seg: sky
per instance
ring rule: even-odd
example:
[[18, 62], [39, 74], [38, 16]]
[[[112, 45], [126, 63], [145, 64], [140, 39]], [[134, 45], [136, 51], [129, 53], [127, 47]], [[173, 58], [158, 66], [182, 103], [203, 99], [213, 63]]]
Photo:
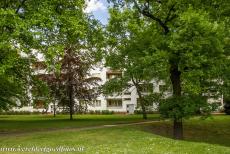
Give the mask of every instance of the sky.
[[88, 0], [87, 3], [87, 9], [86, 7], [85, 12], [90, 13], [92, 13], [95, 17], [96, 19], [100, 20], [102, 24], [106, 25], [108, 22], [108, 18], [109, 18], [107, 6], [108, 6], [107, 0]]

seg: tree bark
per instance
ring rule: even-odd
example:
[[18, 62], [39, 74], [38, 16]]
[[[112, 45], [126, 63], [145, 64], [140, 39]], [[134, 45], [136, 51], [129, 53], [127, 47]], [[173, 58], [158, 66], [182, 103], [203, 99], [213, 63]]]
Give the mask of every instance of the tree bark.
[[[172, 83], [173, 91], [173, 96], [176, 97], [181, 97], [181, 72], [179, 71], [178, 64], [173, 61], [172, 63], [171, 61], [170, 74], [170, 79]], [[183, 139], [183, 127], [182, 118], [174, 118], [173, 135], [175, 139]]]
[[53, 116], [56, 117], [56, 99], [55, 99], [53, 107]]
[[142, 110], [143, 119], [147, 119], [147, 115], [145, 106], [143, 97], [142, 96], [140, 88], [139, 83], [135, 81], [133, 77], [131, 79], [137, 91], [137, 93], [139, 97]]
[[143, 98], [141, 101], [141, 105], [143, 118], [144, 119], [146, 120], [147, 119], [147, 115], [145, 106], [143, 100], [144, 102]]
[[140, 104], [142, 109], [143, 120], [144, 118], [146, 121], [147, 117], [146, 108], [145, 109], [144, 98], [142, 96], [141, 92], [137, 87], [137, 92], [140, 100]]
[[69, 91], [69, 100], [70, 114], [70, 120], [73, 120], [73, 96], [72, 92], [73, 94], [72, 85], [69, 85], [69, 89], [68, 87]]
[[[69, 58], [68, 60], [68, 90], [69, 100], [70, 114], [70, 120], [73, 120], [73, 104], [74, 106], [73, 99], [73, 87], [72, 83], [73, 81], [72, 82], [73, 78], [72, 74], [73, 76], [71, 69], [71, 63]], [[68, 58], [69, 57], [72, 55], [70, 54], [71, 50], [68, 54]]]
[[173, 135], [174, 139], [183, 139], [183, 125], [181, 117], [179, 120], [175, 119], [174, 120], [173, 131]]

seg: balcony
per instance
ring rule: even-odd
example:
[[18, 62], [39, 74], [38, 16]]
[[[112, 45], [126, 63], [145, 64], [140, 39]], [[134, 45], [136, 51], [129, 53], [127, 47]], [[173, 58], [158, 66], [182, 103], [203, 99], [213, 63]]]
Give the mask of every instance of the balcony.
[[121, 78], [122, 76], [122, 72], [118, 70], [108, 70], [106, 73], [106, 79], [109, 80], [115, 78]]

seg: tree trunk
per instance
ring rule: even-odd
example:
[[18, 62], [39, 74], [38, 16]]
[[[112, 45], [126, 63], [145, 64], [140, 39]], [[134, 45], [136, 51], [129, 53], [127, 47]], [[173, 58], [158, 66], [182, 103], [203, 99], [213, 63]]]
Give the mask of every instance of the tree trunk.
[[174, 119], [173, 133], [174, 139], [183, 139], [183, 126], [182, 119], [176, 120], [178, 119]]
[[143, 103], [144, 100], [141, 100], [141, 105], [143, 118], [144, 119], [146, 120], [147, 119], [147, 115], [145, 107]]
[[53, 107], [53, 116], [56, 117], [56, 99], [55, 99]]
[[73, 120], [73, 97], [72, 92], [73, 94], [72, 85], [69, 85], [69, 100], [70, 114], [70, 120]]
[[54, 107], [53, 105], [54, 109], [54, 117], [56, 117], [56, 103], [59, 104], [60, 96], [59, 89], [60, 91], [60, 81], [59, 76], [56, 72], [55, 74], [55, 79], [56, 77], [55, 84], [55, 96]]
[[[176, 62], [175, 64], [175, 59], [172, 63], [171, 61], [170, 74], [170, 78], [172, 83], [173, 91], [173, 96], [176, 97], [180, 97], [181, 95], [181, 73], [178, 68], [178, 64]], [[174, 118], [173, 135], [175, 139], [183, 139], [183, 127], [182, 118]]]
[[[72, 81], [73, 79], [71, 67], [71, 63], [69, 59], [68, 60], [68, 86], [69, 100], [70, 114], [70, 120], [73, 120], [73, 104], [74, 106], [73, 100], [74, 102], [73, 97], [73, 87], [72, 83], [74, 81]], [[68, 56], [72, 56], [70, 54], [70, 51]]]
[[74, 106], [73, 99], [73, 94], [72, 79], [72, 75], [73, 74], [69, 73], [68, 86], [69, 100], [70, 114], [70, 120], [73, 120], [73, 104]]
[[146, 121], [147, 117], [146, 108], [145, 109], [144, 98], [142, 96], [141, 92], [138, 87], [139, 86], [135, 86], [137, 87], [137, 92], [140, 100], [140, 104], [142, 109], [143, 120], [144, 118]]

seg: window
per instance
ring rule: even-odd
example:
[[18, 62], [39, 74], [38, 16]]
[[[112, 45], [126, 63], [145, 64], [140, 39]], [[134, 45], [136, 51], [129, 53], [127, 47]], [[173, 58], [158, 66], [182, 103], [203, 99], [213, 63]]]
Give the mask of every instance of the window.
[[137, 103], [137, 107], [140, 107], [141, 106], [141, 102], [140, 98], [138, 98], [136, 99]]
[[101, 78], [100, 73], [92, 73], [91, 77], [92, 75], [92, 77], [96, 77], [100, 78], [100, 76]]
[[124, 101], [130, 101], [132, 99], [130, 98], [124, 98]]
[[80, 100], [79, 103], [79, 105], [88, 104], [90, 102], [86, 100]]
[[92, 102], [92, 106], [95, 107], [100, 107], [101, 105], [101, 100], [93, 100]]
[[121, 77], [121, 75], [119, 74], [107, 74], [107, 79], [112, 79]]
[[118, 71], [109, 71], [106, 73], [106, 77], [107, 79], [120, 78], [122, 77], [122, 72]]
[[124, 95], [131, 95], [131, 92], [126, 91], [125, 90]]
[[107, 102], [107, 107], [122, 107], [122, 99], [108, 99]]

